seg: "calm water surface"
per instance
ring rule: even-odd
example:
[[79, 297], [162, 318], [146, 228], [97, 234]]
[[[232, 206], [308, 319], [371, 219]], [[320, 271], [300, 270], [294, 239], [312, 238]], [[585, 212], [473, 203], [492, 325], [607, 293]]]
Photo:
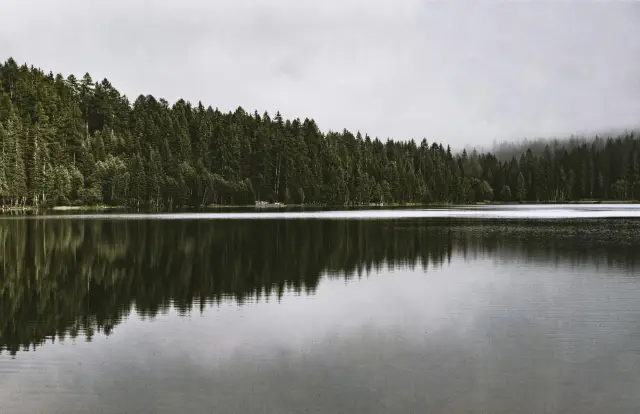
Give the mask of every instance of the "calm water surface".
[[640, 224], [638, 208], [596, 206], [587, 208], [560, 207], [533, 211], [521, 208], [489, 208], [439, 211], [482, 211], [483, 216], [378, 215], [378, 220], [360, 220], [340, 214], [282, 219], [272, 212], [269, 220], [228, 220], [224, 217], [180, 215], [161, 220], [142, 216], [0, 217], [0, 413], [132, 413], [157, 412], [276, 413], [432, 412], [443, 413], [636, 413], [640, 411]]

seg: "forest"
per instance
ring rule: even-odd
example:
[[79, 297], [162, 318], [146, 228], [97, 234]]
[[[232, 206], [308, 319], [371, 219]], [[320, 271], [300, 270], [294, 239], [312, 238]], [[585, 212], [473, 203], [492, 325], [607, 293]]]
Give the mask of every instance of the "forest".
[[284, 119], [280, 113], [249, 113], [240, 107], [228, 114], [212, 107], [180, 100], [172, 104], [163, 99], [141, 94], [132, 102], [106, 79], [94, 81], [88, 72], [81, 78], [50, 73], [9, 59], [0, 66], [0, 206], [4, 209], [100, 205], [169, 210], [184, 207], [197, 208], [212, 205], [252, 205], [257, 201], [318, 205], [364, 205], [384, 203], [457, 204], [480, 202], [562, 202], [586, 200], [640, 200], [640, 133], [626, 132], [569, 145], [549, 145], [536, 149], [522, 147], [520, 154], [505, 158], [490, 152], [465, 151], [454, 154], [449, 146], [423, 139], [403, 141], [373, 138], [363, 133], [322, 131], [313, 119]]

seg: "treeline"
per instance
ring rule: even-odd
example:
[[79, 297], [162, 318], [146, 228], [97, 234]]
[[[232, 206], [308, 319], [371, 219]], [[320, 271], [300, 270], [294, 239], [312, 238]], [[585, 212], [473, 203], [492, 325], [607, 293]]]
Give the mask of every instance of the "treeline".
[[490, 223], [453, 220], [392, 221], [286, 220], [219, 221], [203, 220], [101, 220], [0, 219], [0, 351], [16, 352], [39, 345], [46, 340], [83, 336], [89, 339], [97, 333], [109, 334], [135, 309], [137, 314], [152, 317], [173, 308], [186, 314], [228, 300], [241, 304], [255, 301], [278, 300], [287, 292], [314, 293], [324, 277], [351, 279], [382, 272], [389, 268], [419, 268], [429, 272], [453, 261], [476, 257], [508, 262], [525, 261], [545, 266], [589, 266], [610, 272], [612, 267], [632, 272], [638, 268], [637, 248], [640, 238], [636, 225], [627, 221], [594, 222], [587, 227], [573, 223], [515, 222]]
[[631, 133], [561, 149], [523, 152], [521, 156], [504, 161], [490, 153], [452, 154], [450, 148], [437, 143], [386, 141], [347, 131], [323, 133], [312, 119], [285, 120], [280, 114], [251, 114], [240, 108], [230, 113], [180, 100], [173, 104], [150, 96], [140, 96], [132, 103], [106, 80], [95, 82], [88, 73], [82, 77], [55, 75], [8, 59], [0, 68], [0, 205], [9, 207], [106, 204], [168, 209], [179, 207], [198, 207], [214, 204], [246, 205], [258, 200], [300, 204], [342, 205], [380, 203], [463, 203], [488, 200], [509, 201], [554, 202], [585, 199], [640, 199], [640, 177], [638, 136]]

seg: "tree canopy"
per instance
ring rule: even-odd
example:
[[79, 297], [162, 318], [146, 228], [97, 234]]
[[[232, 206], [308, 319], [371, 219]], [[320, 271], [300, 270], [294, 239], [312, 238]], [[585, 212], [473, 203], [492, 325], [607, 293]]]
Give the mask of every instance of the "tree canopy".
[[339, 205], [382, 203], [462, 203], [490, 200], [507, 201], [552, 202], [586, 199], [640, 199], [640, 152], [637, 135], [632, 132], [574, 145], [523, 151], [519, 157], [503, 160], [490, 153], [452, 154], [450, 148], [434, 142], [382, 140], [346, 130], [322, 132], [313, 119], [284, 119], [281, 114], [249, 113], [242, 108], [226, 113], [214, 108], [181, 100], [171, 104], [164, 99], [141, 95], [131, 102], [106, 80], [94, 81], [89, 73], [81, 77], [56, 75], [8, 59], [0, 68], [0, 202], [3, 206], [122, 205], [150, 208], [200, 207], [212, 204], [246, 205], [258, 200], [289, 203]]

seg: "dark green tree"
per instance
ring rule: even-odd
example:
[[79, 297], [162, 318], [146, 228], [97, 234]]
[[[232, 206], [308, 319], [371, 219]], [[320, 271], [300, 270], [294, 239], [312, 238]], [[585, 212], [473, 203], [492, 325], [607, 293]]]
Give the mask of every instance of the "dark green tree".
[[526, 198], [527, 193], [526, 184], [523, 174], [520, 172], [518, 175], [516, 189], [516, 199], [521, 202], [525, 200]]

